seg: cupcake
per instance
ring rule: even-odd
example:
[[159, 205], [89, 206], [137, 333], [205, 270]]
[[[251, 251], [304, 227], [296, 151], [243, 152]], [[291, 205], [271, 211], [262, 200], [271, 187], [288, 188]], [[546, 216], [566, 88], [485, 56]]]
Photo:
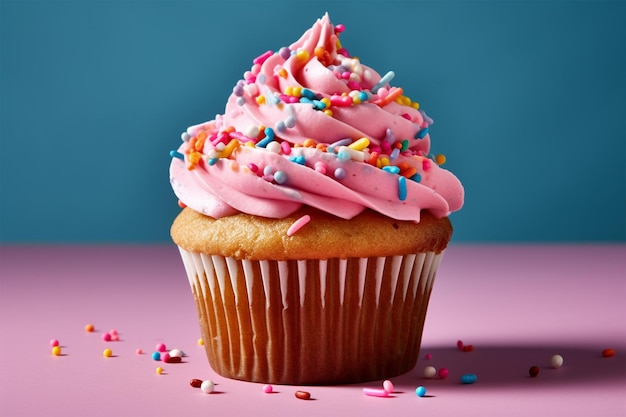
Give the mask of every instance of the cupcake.
[[170, 181], [183, 209], [172, 224], [171, 237], [179, 248], [198, 311], [200, 329], [210, 366], [222, 376], [247, 381], [291, 385], [356, 383], [393, 377], [411, 370], [416, 365], [427, 307], [438, 265], [453, 232], [448, 216], [463, 206], [464, 190], [455, 175], [440, 167], [445, 158], [430, 154], [429, 116], [393, 82], [392, 71], [382, 75], [350, 55], [338, 40], [344, 26], [334, 26], [326, 14], [290, 46], [268, 51], [254, 59], [251, 68], [234, 87], [223, 114], [185, 130], [179, 149], [171, 152]]

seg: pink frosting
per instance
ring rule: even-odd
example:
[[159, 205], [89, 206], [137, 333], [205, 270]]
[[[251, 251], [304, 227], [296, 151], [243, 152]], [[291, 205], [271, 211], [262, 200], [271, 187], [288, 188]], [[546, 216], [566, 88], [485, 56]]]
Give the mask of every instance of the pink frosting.
[[429, 118], [397, 87], [391, 86], [392, 72], [383, 76], [351, 57], [337, 39], [342, 27], [334, 27], [326, 14], [295, 43], [276, 52], [269, 51], [257, 58], [229, 97], [224, 114], [208, 122], [188, 128], [170, 166], [170, 180], [175, 193], [184, 205], [215, 218], [242, 212], [272, 218], [287, 217], [305, 204], [349, 220], [367, 207], [395, 219], [419, 221], [421, 210], [427, 210], [441, 218], [463, 207], [464, 189], [455, 175], [437, 165], [441, 161], [430, 154]]

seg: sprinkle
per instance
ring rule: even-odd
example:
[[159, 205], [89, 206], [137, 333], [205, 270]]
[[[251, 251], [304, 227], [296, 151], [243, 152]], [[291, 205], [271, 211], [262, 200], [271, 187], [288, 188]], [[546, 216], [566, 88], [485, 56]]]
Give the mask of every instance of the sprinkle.
[[291, 153], [291, 148], [288, 142], [284, 141], [280, 143], [280, 144], [282, 152], [285, 155], [290, 155]]
[[348, 96], [333, 95], [330, 97], [330, 101], [332, 106], [343, 107], [347, 107], [351, 106], [353, 102], [352, 97]]
[[300, 155], [296, 155], [298, 156], [292, 156], [288, 159], [292, 162], [296, 163], [300, 165], [304, 165], [306, 161], [305, 160], [304, 156]]
[[272, 385], [267, 384], [263, 386], [263, 392], [267, 394], [274, 393]]
[[181, 135], [181, 137], [182, 141], [187, 142], [190, 140], [191, 136], [187, 132], [183, 132]]
[[423, 386], [418, 386], [415, 391], [416, 395], [419, 397], [424, 397], [426, 394], [426, 388]]
[[156, 373], [159, 375], [163, 374], [164, 370], [162, 367], [157, 367], [156, 369]]
[[359, 151], [363, 151], [365, 149], [370, 145], [370, 141], [367, 137], [363, 137], [348, 145], [349, 148]]
[[291, 56], [291, 52], [288, 47], [281, 47], [278, 52], [281, 57], [286, 60], [287, 59]]
[[141, 348], [137, 348], [139, 349], [136, 349], [136, 353], [137, 355], [141, 355], [143, 354], [143, 350]]
[[205, 345], [204, 344], [204, 340], [201, 338], [200, 338], [197, 340], [197, 344], [201, 346]]
[[204, 393], [208, 394], [213, 392], [214, 391], [214, 387], [215, 385], [213, 381], [209, 380], [204, 380], [206, 381], [203, 381], [200, 387], [200, 388]]
[[387, 397], [389, 396], [389, 392], [384, 389], [364, 388], [363, 389], [363, 394], [368, 396], [381, 397]]
[[295, 127], [296, 122], [296, 118], [294, 116], [290, 116], [284, 121], [284, 125], [288, 128], [292, 128]]
[[429, 170], [431, 167], [431, 161], [428, 159], [424, 159], [422, 162], [422, 169], [425, 171]]
[[449, 372], [447, 368], [441, 368], [438, 370], [438, 374], [439, 378], [444, 379], [449, 375]]
[[212, 166], [216, 164], [219, 160], [219, 158], [209, 158], [207, 162], [208, 162], [210, 166]]
[[323, 162], [319, 161], [314, 163], [314, 170], [323, 175], [325, 174], [327, 170], [327, 165]]
[[537, 377], [540, 371], [540, 368], [537, 366], [531, 366], [528, 371], [530, 376], [534, 378], [535, 377]]
[[162, 360], [161, 359], [161, 353], [157, 351], [154, 351], [151, 356], [153, 360], [158, 361]]
[[297, 58], [304, 61], [308, 61], [309, 59], [309, 52], [306, 50], [300, 49], [302, 50], [298, 50], [296, 53]]
[[474, 374], [470, 374], [465, 374], [461, 376], [460, 381], [464, 384], [472, 384], [477, 381], [477, 376]]
[[557, 354], [556, 354], [551, 357], [550, 362], [552, 368], [556, 369], [560, 368], [563, 364], [564, 360], [562, 356]]
[[283, 171], [276, 171], [274, 174], [274, 181], [279, 184], [284, 184], [287, 180], [288, 179], [287, 174]]
[[287, 232], [287, 236], [292, 236], [308, 223], [311, 219], [312, 218], [308, 215], [304, 215], [298, 219], [288, 228]]
[[106, 357], [111, 357], [112, 355], [112, 350], [108, 348], [103, 351], [103, 356]]
[[394, 148], [390, 155], [389, 159], [393, 161], [394, 160], [398, 157], [400, 153], [400, 149], [396, 148]]
[[421, 177], [420, 175], [416, 173], [416, 174], [410, 177], [411, 180], [415, 182], [420, 182], [422, 178]]
[[183, 352], [179, 349], [171, 349], [169, 353], [170, 357], [183, 357]]
[[425, 353], [424, 359], [427, 360], [431, 360], [432, 358], [432, 354], [428, 353], [426, 355]]
[[399, 176], [398, 179], [398, 196], [399, 200], [403, 201], [406, 200], [407, 196], [407, 189], [406, 178], [403, 176]]
[[88, 332], [92, 332], [96, 329], [95, 328], [93, 324], [89, 324], [85, 325], [85, 331]]
[[419, 130], [414, 137], [416, 139], [423, 139], [429, 132], [428, 127], [426, 127], [424, 128]]
[[280, 153], [282, 148], [280, 143], [276, 141], [271, 141], [273, 142], [268, 143], [266, 147], [266, 150], [272, 153], [278, 154]]
[[346, 176], [347, 174], [344, 168], [338, 167], [334, 172], [334, 177], [339, 180], [343, 180]]
[[399, 174], [400, 172], [400, 168], [396, 166], [388, 165], [390, 166], [386, 166], [382, 167], [382, 170], [389, 173], [395, 174]]
[[436, 374], [437, 376], [437, 371], [435, 367], [433, 366], [426, 366], [423, 371], [425, 379], [426, 378], [433, 378]]
[[102, 336], [103, 341], [107, 341], [105, 342], [111, 341], [112, 338], [110, 333], [106, 332], [108, 333], [104, 333]]
[[195, 388], [200, 388], [203, 381], [199, 379], [195, 379], [195, 378], [190, 380], [190, 386], [194, 387]]
[[393, 71], [389, 71], [369, 90], [375, 93], [382, 87], [387, 84], [395, 77], [395, 73]]
[[435, 158], [435, 162], [439, 165], [443, 165], [446, 161], [446, 159], [445, 155], [441, 154], [437, 154]]
[[175, 150], [171, 150], [170, 153], [170, 157], [177, 158], [183, 160], [184, 160], [184, 155], [181, 153]]
[[263, 171], [263, 175], [265, 176], [269, 176], [273, 175], [275, 171], [273, 167], [269, 165], [268, 165], [264, 167]]
[[615, 349], [609, 348], [603, 350], [601, 355], [605, 358], [613, 357], [616, 354]]
[[59, 346], [59, 341], [56, 339], [52, 339], [50, 342], [50, 346], [53, 347]]
[[56, 345], [52, 347], [51, 353], [55, 356], [60, 356], [62, 352], [61, 347], [57, 345]]
[[394, 386], [391, 380], [384, 380], [382, 386], [383, 384], [383, 389], [389, 393], [393, 393], [394, 391]]
[[311, 399], [311, 395], [309, 392], [305, 391], [296, 391], [295, 393], [295, 397], [302, 400], [309, 400]]

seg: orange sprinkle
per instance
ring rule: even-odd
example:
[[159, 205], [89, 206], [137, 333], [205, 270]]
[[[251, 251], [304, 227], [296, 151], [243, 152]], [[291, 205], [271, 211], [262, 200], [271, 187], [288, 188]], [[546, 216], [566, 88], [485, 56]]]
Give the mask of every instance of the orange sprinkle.
[[287, 78], [288, 74], [286, 69], [282, 68], [278, 71], [277, 75], [283, 78]]
[[417, 173], [417, 169], [413, 167], [411, 167], [403, 171], [401, 171], [401, 175], [407, 178], [411, 178], [412, 177]]
[[327, 145], [325, 144], [319, 143], [316, 145], [316, 149], [320, 150], [322, 152], [327, 152]]
[[229, 134], [235, 132], [236, 130], [237, 129], [233, 126], [230, 126], [226, 127], [223, 131]]
[[376, 165], [379, 155], [379, 153], [377, 152], [372, 152], [367, 162], [368, 163], [371, 165]]
[[308, 147], [311, 148], [316, 147], [317, 144], [316, 143], [313, 139], [308, 138], [307, 140], [306, 138], [302, 144], [304, 147]]
[[446, 159], [445, 155], [441, 154], [437, 154], [435, 158], [435, 162], [439, 165], [443, 165], [446, 161]]
[[403, 162], [397, 165], [400, 170], [403, 171], [404, 171], [410, 168], [410, 167], [407, 162]]
[[399, 87], [395, 89], [391, 91], [390, 91], [388, 95], [381, 99], [374, 101], [374, 104], [376, 104], [381, 107], [382, 107], [390, 103], [401, 96], [402, 96], [403, 92], [402, 88]]
[[182, 201], [178, 200], [178, 206], [181, 208], [185, 208], [186, 206]]
[[188, 170], [190, 170], [194, 169], [197, 164], [202, 160], [202, 155], [201, 153], [196, 151], [192, 151], [189, 155], [189, 163]]

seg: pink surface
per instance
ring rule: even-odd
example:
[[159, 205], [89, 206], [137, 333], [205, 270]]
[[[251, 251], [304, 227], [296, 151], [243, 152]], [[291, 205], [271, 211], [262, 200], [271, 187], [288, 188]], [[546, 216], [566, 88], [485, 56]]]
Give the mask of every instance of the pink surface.
[[[277, 386], [274, 394], [264, 394], [262, 385], [224, 379], [210, 370], [202, 348], [196, 344], [199, 334], [193, 299], [175, 246], [96, 246], [88, 247], [44, 246], [0, 247], [0, 416], [171, 416], [175, 415], [256, 416], [379, 416], [383, 415], [476, 416], [501, 415], [626, 416], [626, 247], [622, 245], [530, 246], [452, 246], [446, 254], [436, 280], [423, 337], [421, 358], [415, 370], [393, 380], [397, 392], [390, 398], [364, 397], [362, 387], [379, 388], [382, 382], [336, 387]], [[183, 364], [162, 364], [149, 357], [159, 342], [188, 353]], [[215, 380], [217, 393], [208, 395], [188, 385], [191, 378]], [[446, 379], [423, 379], [424, 366], [447, 367], [451, 375]], [[566, 359], [561, 369], [549, 368], [550, 357], [557, 352]], [[115, 327], [122, 340], [104, 343], [101, 335]], [[459, 383], [461, 374], [472, 372], [479, 377], [473, 386]], [[51, 355], [50, 339], [59, 339], [64, 356]], [[293, 397], [298, 388], [311, 392], [313, 400], [307, 402]], [[475, 346], [474, 352], [461, 352], [455, 347], [458, 339]], [[418, 385], [427, 387], [427, 397], [419, 398], [413, 393]], [[610, 347], [618, 352], [611, 358], [601, 358], [601, 350]], [[530, 378], [527, 370], [534, 365], [541, 367], [538, 378]], [[83, 327], [90, 322], [96, 326], [95, 333], [87, 333]], [[106, 359], [101, 352], [110, 347], [115, 355]], [[154, 372], [159, 364], [166, 369], [162, 376]], [[423, 359], [425, 353], [433, 354], [430, 360]], [[135, 354], [137, 348], [143, 349], [144, 355]]]

